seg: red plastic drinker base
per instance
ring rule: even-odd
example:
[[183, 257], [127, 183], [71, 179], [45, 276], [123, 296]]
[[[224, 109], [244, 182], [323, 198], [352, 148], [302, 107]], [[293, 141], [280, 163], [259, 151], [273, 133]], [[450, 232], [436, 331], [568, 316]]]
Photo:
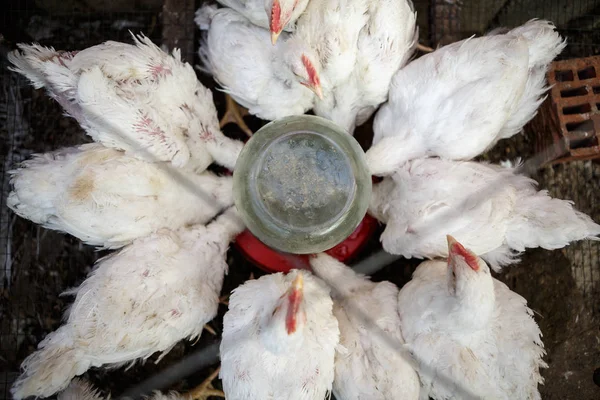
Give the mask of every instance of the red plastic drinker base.
[[[256, 238], [247, 228], [246, 230], [236, 237], [235, 245], [244, 255], [248, 259], [258, 267], [269, 273], [280, 272], [288, 273], [291, 269], [309, 269], [309, 255], [302, 255], [283, 253], [277, 251], [269, 247]], [[325, 252], [342, 262], [349, 260], [358, 253], [362, 249], [376, 229], [378, 224], [377, 220], [367, 214], [359, 225], [351, 235], [342, 242]]]

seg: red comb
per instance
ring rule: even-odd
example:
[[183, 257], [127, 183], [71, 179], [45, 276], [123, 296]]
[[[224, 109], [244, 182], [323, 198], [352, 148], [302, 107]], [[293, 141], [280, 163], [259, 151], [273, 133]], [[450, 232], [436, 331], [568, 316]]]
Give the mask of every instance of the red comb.
[[453, 239], [449, 239], [450, 247], [449, 251], [450, 255], [459, 255], [464, 258], [466, 262], [474, 271], [478, 271], [479, 269], [478, 257], [468, 250], [461, 244], [452, 238]]
[[274, 0], [271, 12], [271, 16], [270, 27], [271, 32], [280, 33], [283, 29], [283, 27], [281, 23], [281, 8], [278, 0]]
[[310, 60], [307, 56], [303, 54], [301, 59], [304, 66], [305, 67], [308, 74], [309, 80], [313, 87], [317, 87], [320, 86], [320, 79], [318, 74], [314, 66]]
[[287, 311], [286, 320], [286, 329], [288, 334], [291, 334], [295, 332], [297, 327], [297, 315], [299, 310], [300, 304], [302, 301], [303, 293], [301, 289], [294, 288], [288, 295], [288, 301], [291, 303]]

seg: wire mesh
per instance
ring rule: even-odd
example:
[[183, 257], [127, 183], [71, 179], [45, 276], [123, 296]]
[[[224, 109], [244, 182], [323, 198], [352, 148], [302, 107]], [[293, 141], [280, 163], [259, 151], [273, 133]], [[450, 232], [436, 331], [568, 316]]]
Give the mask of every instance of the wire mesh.
[[[6, 207], [6, 195], [9, 189], [7, 171], [12, 165], [33, 153], [81, 143], [89, 140], [73, 120], [62, 117], [60, 108], [41, 91], [32, 90], [24, 79], [6, 70], [6, 64], [3, 59], [0, 71], [0, 113], [3, 161], [0, 176], [2, 187], [0, 222], [0, 276], [1, 280], [0, 315], [0, 398], [10, 398], [9, 389], [17, 374], [20, 361], [33, 351], [41, 338], [59, 326], [64, 309], [69, 301], [57, 296], [61, 291], [80, 282], [99, 255], [73, 238], [46, 230], [14, 216]], [[4, 11], [2, 52], [18, 43], [35, 41], [61, 49], [78, 50], [109, 40], [131, 42], [128, 30], [145, 32], [155, 43], [181, 47], [184, 59], [193, 61], [196, 39], [189, 15], [193, 14], [194, 2], [182, 0], [119, 2], [95, 2], [103, 5], [91, 6], [91, 1], [38, 1], [14, 2]], [[433, 0], [429, 2], [416, 1], [415, 8], [420, 11], [421, 38], [429, 38], [431, 45], [444, 44], [501, 26], [515, 26], [535, 17], [555, 21], [561, 33], [569, 39], [569, 45], [560, 58], [581, 57], [599, 53], [600, 43], [600, 1], [545, 1], [541, 0], [519, 1], [494, 0], [472, 1]], [[542, 187], [548, 188], [553, 196], [573, 199], [580, 210], [600, 221], [599, 193], [600, 164], [589, 161], [547, 167], [536, 176]], [[581, 242], [561, 251], [570, 262], [576, 285], [581, 291], [588, 307], [598, 312], [600, 305], [600, 244], [596, 242]], [[165, 365], [190, 351], [187, 344], [175, 348], [159, 367], [148, 365], [138, 370], [139, 376], [150, 376]], [[231, 262], [244, 267], [232, 272], [240, 274], [226, 282], [224, 290], [231, 289], [248, 275], [249, 267], [238, 255], [233, 254]], [[113, 374], [104, 389], [120, 388], [118, 392], [130, 385], [131, 373], [118, 377]], [[507, 145], [508, 153], [501, 151], [497, 155], [529, 157], [531, 146]], [[99, 377], [102, 381], [103, 371], [91, 371]], [[408, 276], [394, 282], [400, 285]], [[213, 326], [221, 324], [218, 318]]]
[[559, 59], [564, 59], [597, 55], [600, 51], [600, 2], [596, 0], [484, 0], [477, 1], [459, 0], [432, 0], [430, 11], [430, 45], [445, 44], [468, 37], [474, 34], [481, 34], [498, 27], [512, 27], [520, 25], [533, 18], [546, 19], [554, 22], [561, 34], [568, 39], [569, 46], [559, 55]]
[[[488, 24], [486, 28], [490, 29], [500, 26], [515, 26], [523, 23], [532, 18], [543, 18], [555, 22], [559, 31], [568, 41], [568, 45], [558, 59], [580, 58], [600, 54], [600, 1], [564, 1], [560, 0], [546, 1], [528, 1], [520, 0], [505, 2]], [[589, 215], [595, 220], [599, 219], [600, 203], [598, 180], [600, 172], [600, 163], [591, 161], [575, 161], [542, 169], [537, 177], [541, 187], [548, 189], [552, 196], [573, 200], [578, 208]], [[600, 309], [600, 242], [586, 241], [573, 244], [562, 251], [571, 262], [572, 271], [577, 286], [582, 292], [587, 304], [595, 310]], [[529, 136], [535, 132], [527, 131]]]
[[38, 341], [59, 325], [69, 300], [58, 296], [61, 292], [81, 281], [99, 254], [69, 237], [49, 231], [17, 218], [6, 208], [6, 199], [9, 189], [8, 170], [17, 163], [33, 153], [41, 152], [90, 141], [76, 122], [63, 116], [61, 108], [41, 91], [34, 90], [24, 78], [7, 70], [6, 52], [20, 42], [35, 42], [60, 49], [82, 49], [109, 40], [131, 42], [129, 31], [144, 31], [156, 44], [161, 42], [162, 22], [160, 18], [162, 1], [144, 2], [148, 7], [133, 6], [130, 2], [107, 2], [93, 6], [94, 2], [76, 1], [12, 1], [3, 10], [1, 35], [2, 59], [0, 69], [0, 127], [2, 147], [0, 179], [2, 191], [0, 215], [0, 399], [11, 399], [9, 390], [18, 373], [21, 361], [36, 348]]
[[[561, 35], [567, 39], [568, 45], [557, 59], [581, 58], [600, 54], [600, 0], [581, 1], [565, 0], [492, 0], [472, 1], [432, 0], [430, 10], [430, 46], [442, 45], [477, 34], [481, 34], [499, 27], [512, 27], [520, 25], [533, 18], [546, 19], [554, 22]], [[592, 161], [575, 161], [563, 165], [544, 168], [536, 177], [542, 188], [548, 188], [551, 195], [560, 198], [573, 200], [577, 208], [591, 216], [595, 220], [599, 220], [600, 200], [597, 177], [600, 173], [600, 164]], [[571, 262], [577, 285], [582, 291], [587, 302], [594, 310], [600, 310], [600, 242], [587, 242], [573, 243], [563, 251]], [[533, 150], [533, 146], [525, 146], [520, 152], [506, 155], [510, 157], [519, 156], [526, 158]], [[537, 141], [536, 135], [544, 134], [526, 129], [527, 139], [531, 143]], [[512, 142], [521, 140], [515, 137]]]

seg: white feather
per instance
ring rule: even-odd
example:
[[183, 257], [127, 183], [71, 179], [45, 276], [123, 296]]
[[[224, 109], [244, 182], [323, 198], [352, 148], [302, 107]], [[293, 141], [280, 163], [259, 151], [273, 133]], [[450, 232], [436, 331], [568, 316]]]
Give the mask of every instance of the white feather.
[[[338, 323], [332, 313], [332, 303], [327, 286], [308, 272], [295, 270], [286, 275], [280, 273], [267, 275], [255, 280], [248, 281], [233, 291], [229, 301], [229, 311], [225, 314], [221, 348], [221, 358], [222, 364], [220, 374], [227, 400], [274, 400], [278, 399], [299, 400], [323, 399], [331, 390], [334, 377], [334, 353], [339, 340]], [[304, 275], [303, 299], [298, 317], [298, 326], [294, 333], [288, 335], [284, 327], [286, 294], [298, 272]]]
[[[503, 34], [468, 39], [443, 47], [412, 62], [397, 72], [393, 78], [388, 101], [378, 112], [374, 124], [374, 144], [367, 153], [367, 161], [373, 174], [386, 175], [409, 160], [426, 156], [438, 156], [450, 159], [472, 159], [492, 146], [499, 140], [514, 135], [534, 116], [546, 90], [545, 73], [548, 64], [566, 45], [548, 21], [531, 21], [523, 26]], [[531, 63], [530, 57], [545, 64]], [[481, 93], [493, 94], [482, 99]]]
[[[350, 64], [349, 60], [342, 58], [340, 63], [343, 67], [334, 64], [330, 72], [324, 71], [325, 81], [331, 86], [328, 91], [327, 84], [324, 91], [324, 101], [317, 101], [315, 105], [315, 114], [331, 119], [350, 133], [354, 132], [355, 127], [363, 123], [369, 118], [379, 105], [386, 101], [392, 78], [396, 71], [406, 64], [411, 56], [418, 37], [416, 25], [416, 15], [410, 1], [404, 0], [367, 1], [364, 13], [367, 19], [360, 21], [363, 25], [358, 34], [356, 45], [355, 65]], [[349, 65], [353, 68], [350, 75], [338, 85], [332, 85], [332, 79], [338, 80], [346, 73], [339, 70]], [[342, 16], [340, 22], [346, 21], [349, 17]], [[331, 62], [328, 58], [327, 63]]]
[[13, 397], [18, 400], [30, 396], [46, 397], [65, 388], [73, 377], [80, 375], [92, 367], [117, 366], [141, 358], [146, 359], [156, 352], [166, 353], [179, 341], [186, 338], [191, 340], [200, 336], [204, 325], [216, 315], [220, 290], [227, 267], [225, 256], [230, 241], [245, 228], [233, 207], [207, 226], [199, 225], [174, 231], [165, 229], [137, 241], [120, 251], [100, 260], [91, 274], [79, 287], [68, 292], [76, 297], [68, 313], [66, 324], [47, 336], [39, 345], [39, 349], [28, 357], [22, 364], [23, 373], [12, 388]]
[[98, 390], [93, 387], [90, 383], [81, 379], [76, 379], [72, 380], [68, 387], [57, 396], [57, 400], [104, 400], [105, 398], [99, 394]]
[[287, 51], [294, 53], [294, 58], [300, 60], [303, 54], [310, 59], [320, 76], [324, 93], [332, 90], [347, 80], [355, 69], [358, 55], [358, 42], [361, 31], [369, 21], [369, 0], [324, 0], [310, 2], [304, 14], [297, 23], [296, 31], [290, 38]]
[[537, 387], [543, 381], [538, 370], [547, 366], [541, 358], [545, 354], [540, 331], [524, 298], [509, 290], [503, 283], [492, 278], [488, 267], [481, 259], [477, 259], [478, 271], [471, 269], [462, 257], [453, 255], [450, 266], [444, 261], [428, 261], [421, 264], [414, 273], [413, 280], [400, 289], [399, 306], [403, 335], [412, 353], [419, 362], [419, 373], [422, 385], [422, 398], [444, 399], [463, 398], [468, 394], [487, 399], [521, 399], [528, 400], [541, 399]]
[[[218, 0], [219, 3], [236, 11], [241, 14], [253, 24], [264, 29], [269, 29], [274, 0]], [[283, 20], [285, 16], [289, 16], [289, 19], [283, 30], [289, 32], [294, 30], [296, 21], [304, 11], [310, 0], [278, 0], [280, 8], [281, 19]]]
[[534, 180], [514, 173], [512, 168], [483, 163], [455, 161], [431, 158], [413, 160], [403, 165], [392, 175], [374, 186], [374, 193], [370, 207], [371, 213], [387, 225], [381, 237], [385, 251], [407, 257], [430, 258], [448, 256], [445, 234], [451, 234], [497, 269], [506, 264], [516, 261], [515, 255], [529, 247], [539, 247], [554, 249], [568, 245], [571, 241], [594, 238], [600, 234], [600, 227], [587, 216], [573, 209], [572, 202], [550, 198], [546, 191], [536, 191]]
[[[105, 397], [100, 396], [97, 389], [96, 389], [88, 382], [77, 378], [72, 380], [68, 387], [65, 390], [58, 394], [57, 400], [110, 400], [111, 396]], [[172, 391], [167, 394], [165, 394], [155, 391], [152, 396], [144, 396], [144, 399], [149, 400], [187, 400], [187, 398], [176, 392]]]
[[[50, 95], [58, 101], [71, 116], [75, 118], [92, 138], [106, 146], [122, 150], [138, 158], [151, 161], [169, 161], [175, 166], [201, 172], [214, 160], [229, 168], [233, 168], [235, 159], [241, 150], [242, 144], [227, 138], [220, 132], [216, 109], [212, 100], [212, 93], [200, 84], [192, 67], [182, 62], [178, 49], [170, 55], [164, 52], [143, 35], [134, 36], [135, 45], [109, 41], [78, 52], [66, 53], [35, 45], [20, 45], [21, 52], [14, 52], [8, 55], [16, 70], [29, 78], [36, 87], [45, 87]], [[214, 141], [228, 148], [228, 156], [220, 160], [221, 153], [213, 154]]]
[[253, 25], [241, 15], [230, 9], [220, 9], [215, 12], [203, 14], [212, 16], [209, 30], [205, 33], [199, 51], [205, 69], [210, 72], [226, 93], [230, 95], [241, 105], [248, 109], [250, 113], [266, 120], [278, 119], [286, 116], [303, 114], [312, 107], [315, 95], [296, 80], [291, 70], [285, 66], [281, 55], [287, 35], [283, 35], [274, 47], [271, 43], [269, 32]]
[[[363, 322], [356, 313], [353, 307], [359, 307], [362, 314], [368, 316], [375, 325], [398, 344], [404, 343], [400, 327], [397, 298], [399, 289], [390, 282], [373, 283], [366, 277], [356, 274], [351, 268], [323, 253], [311, 259], [311, 265], [316, 275], [328, 282], [332, 282], [340, 292], [340, 297], [334, 298], [333, 312], [338, 321], [340, 332], [340, 345], [345, 350], [336, 352], [334, 391], [337, 397], [346, 400], [359, 400], [363, 399], [378, 400], [396, 399], [401, 400], [418, 399], [420, 385], [416, 372], [399, 349], [391, 346], [373, 331], [373, 327]], [[351, 302], [350, 308], [346, 302]]]
[[97, 144], [89, 144], [35, 156], [10, 173], [13, 190], [8, 196], [7, 204], [15, 213], [47, 228], [67, 232], [89, 244], [111, 248], [116, 248], [163, 228], [176, 229], [185, 225], [207, 222], [222, 209], [232, 204], [232, 179], [228, 177], [219, 177], [207, 172], [199, 175], [183, 170], [171, 170], [167, 164], [149, 163], [127, 156], [123, 153]]

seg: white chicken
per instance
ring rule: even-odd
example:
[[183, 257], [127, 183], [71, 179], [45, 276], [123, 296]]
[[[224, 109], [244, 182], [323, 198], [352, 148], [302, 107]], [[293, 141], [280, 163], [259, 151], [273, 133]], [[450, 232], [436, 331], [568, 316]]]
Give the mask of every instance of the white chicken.
[[397, 72], [393, 78], [389, 94], [389, 101], [381, 107], [375, 118], [373, 146], [367, 151], [367, 162], [372, 173], [376, 175], [387, 175], [407, 161], [424, 156], [438, 156], [450, 159], [470, 159], [480, 154], [501, 139], [509, 137], [519, 132], [526, 123], [533, 118], [546, 90], [545, 73], [549, 64], [562, 50], [566, 44], [549, 21], [533, 20], [520, 27], [503, 34], [468, 39], [443, 47], [412, 62]]
[[167, 353], [179, 340], [199, 338], [204, 325], [216, 315], [222, 283], [228, 267], [225, 258], [229, 242], [245, 228], [233, 207], [207, 226], [198, 225], [173, 231], [165, 229], [137, 241], [120, 251], [101, 259], [92, 273], [78, 288], [67, 293], [77, 296], [68, 313], [66, 324], [47, 336], [39, 345], [39, 349], [22, 363], [23, 374], [12, 388], [13, 397], [18, 400], [30, 396], [46, 397], [66, 387], [71, 379], [91, 368], [105, 365], [116, 366], [142, 358], [146, 359], [156, 352]]
[[130, 155], [149, 161], [168, 161], [177, 167], [185, 167], [201, 173], [213, 160], [226, 167], [232, 169], [243, 144], [226, 137], [220, 132], [216, 109], [212, 99], [212, 93], [199, 82], [191, 65], [181, 61], [179, 50], [174, 50], [171, 56], [164, 52], [143, 35], [133, 36], [134, 45], [110, 41], [78, 52], [61, 52], [37, 45], [20, 45], [21, 52], [16, 51], [8, 55], [14, 70], [26, 76], [36, 88], [45, 87], [50, 95], [60, 103], [68, 114], [75, 118], [94, 140], [108, 147], [124, 150]]
[[265, 45], [266, 31], [254, 25], [240, 14], [228, 9], [217, 9], [212, 6], [204, 6], [196, 12], [196, 22], [201, 30], [209, 30], [199, 51], [205, 67], [234, 99], [260, 118], [271, 120], [304, 113], [313, 106], [315, 96], [322, 97], [321, 75], [327, 78], [327, 87], [331, 89], [349, 77], [356, 62], [358, 34], [367, 21], [367, 0], [326, 0], [310, 2], [298, 23], [294, 36], [285, 35], [283, 43], [278, 42], [275, 47]]
[[309, 74], [309, 79], [298, 73], [296, 79], [306, 80], [307, 86], [312, 87], [319, 97], [323, 97], [348, 79], [355, 68], [358, 55], [358, 40], [361, 32], [369, 20], [369, 0], [323, 0], [321, 1], [311, 1], [307, 7], [304, 14], [298, 21], [296, 30], [285, 43], [284, 59], [293, 65], [304, 65]]
[[256, 280], [250, 280], [234, 290], [229, 301], [229, 311], [225, 314], [221, 346], [221, 377], [227, 400], [273, 400], [277, 399], [300, 400], [310, 400], [323, 399], [331, 390], [334, 377], [334, 354], [339, 341], [338, 323], [332, 313], [332, 301], [329, 295], [329, 290], [324, 283], [306, 271], [294, 270], [286, 275], [281, 273], [266, 275]]
[[495, 269], [515, 261], [517, 253], [529, 248], [541, 247], [547, 249], [561, 248], [576, 240], [595, 239], [600, 233], [600, 226], [592, 221], [590, 217], [572, 208], [572, 202], [551, 198], [546, 190], [536, 191], [534, 180], [514, 173], [514, 169], [485, 163], [430, 158], [413, 160], [404, 164], [392, 175], [374, 186], [369, 212], [387, 225], [381, 237], [383, 248], [389, 253], [418, 258], [447, 257], [445, 232], [455, 236], [467, 247], [486, 260]]
[[[285, 37], [285, 43], [279, 43], [269, 50], [264, 43], [266, 33], [232, 10], [218, 10], [207, 5], [198, 11], [196, 21], [201, 28], [210, 31], [199, 50], [207, 69], [232, 97], [258, 117], [270, 120], [303, 113], [314, 106], [315, 114], [332, 120], [351, 133], [356, 125], [368, 119], [378, 105], [385, 101], [392, 76], [408, 59], [416, 42], [415, 15], [411, 4], [405, 0], [387, 0], [383, 2], [369, 2], [365, 0], [327, 0], [310, 2], [301, 18], [293, 35]], [[312, 95], [302, 86], [311, 89], [316, 96]]]
[[89, 244], [111, 248], [119, 248], [137, 238], [143, 237], [162, 228], [176, 229], [185, 225], [207, 222], [223, 209], [233, 204], [232, 177], [218, 177], [208, 171], [198, 175], [188, 171], [172, 169], [166, 163], [149, 163], [127, 156], [122, 152], [95, 144], [87, 144], [38, 155], [22, 163], [21, 167], [11, 172], [13, 189], [7, 200], [7, 205], [17, 214], [47, 228], [66, 232]]
[[[340, 38], [333, 37], [329, 31], [324, 31], [324, 37], [317, 37], [315, 45], [321, 58], [326, 58], [318, 68], [323, 68], [323, 100], [316, 100], [314, 109], [315, 114], [332, 120], [350, 133], [354, 132], [355, 127], [365, 122], [382, 102], [386, 102], [392, 78], [398, 69], [408, 62], [418, 38], [418, 31], [416, 27], [416, 14], [410, 1], [404, 0], [367, 1], [366, 20], [358, 34], [356, 46], [352, 43], [354, 31], [345, 40], [349, 41], [343, 45], [351, 49], [356, 48], [355, 58], [340, 58], [342, 65], [334, 63], [332, 68], [327, 68], [335, 54], [330, 54], [332, 47], [331, 41], [338, 43]], [[352, 67], [350, 76], [336, 85], [335, 80], [341, 79], [346, 74], [341, 72], [349, 66]], [[329, 20], [318, 22], [327, 28], [336, 29], [334, 25], [330, 27], [324, 24], [332, 25]], [[342, 15], [339, 22], [345, 26], [350, 25]], [[302, 29], [299, 25], [299, 35]]]
[[540, 331], [524, 298], [513, 292], [504, 284], [493, 278], [486, 263], [453, 239], [448, 237], [449, 256], [448, 261], [428, 261], [421, 264], [413, 275], [413, 279], [401, 289], [398, 299], [403, 334], [410, 351], [418, 361], [422, 398], [447, 399], [464, 398], [507, 399], [540, 399], [537, 385], [544, 382], [538, 369], [547, 367], [542, 358], [545, 353]]
[[209, 31], [204, 35], [199, 51], [204, 67], [235, 101], [245, 107], [252, 114], [266, 120], [273, 120], [292, 115], [300, 115], [312, 108], [315, 95], [309, 88], [318, 92], [319, 85], [314, 71], [300, 59], [285, 59], [286, 45], [280, 41], [274, 46], [268, 43], [268, 31], [254, 25], [240, 14], [228, 8], [217, 9], [212, 6], [204, 6], [196, 12], [196, 22], [201, 29]]
[[221, 4], [233, 9], [241, 14], [255, 25], [270, 29], [272, 45], [274, 45], [282, 31], [292, 31], [296, 21], [304, 11], [310, 0], [216, 0]]
[[357, 274], [350, 268], [330, 256], [323, 253], [311, 259], [310, 263], [315, 274], [327, 282], [334, 283], [339, 292], [334, 298], [333, 312], [338, 321], [340, 333], [340, 348], [336, 354], [335, 367], [334, 392], [337, 397], [344, 400], [359, 400], [363, 399], [378, 400], [395, 399], [399, 400], [418, 399], [420, 387], [418, 376], [413, 368], [398, 351], [373, 333], [372, 328], [359, 319], [352, 308], [348, 308], [347, 301], [351, 301], [354, 306], [360, 308], [363, 314], [368, 316], [377, 327], [399, 344], [404, 343], [402, 336], [398, 311], [398, 288], [390, 282], [373, 283], [366, 277]]

